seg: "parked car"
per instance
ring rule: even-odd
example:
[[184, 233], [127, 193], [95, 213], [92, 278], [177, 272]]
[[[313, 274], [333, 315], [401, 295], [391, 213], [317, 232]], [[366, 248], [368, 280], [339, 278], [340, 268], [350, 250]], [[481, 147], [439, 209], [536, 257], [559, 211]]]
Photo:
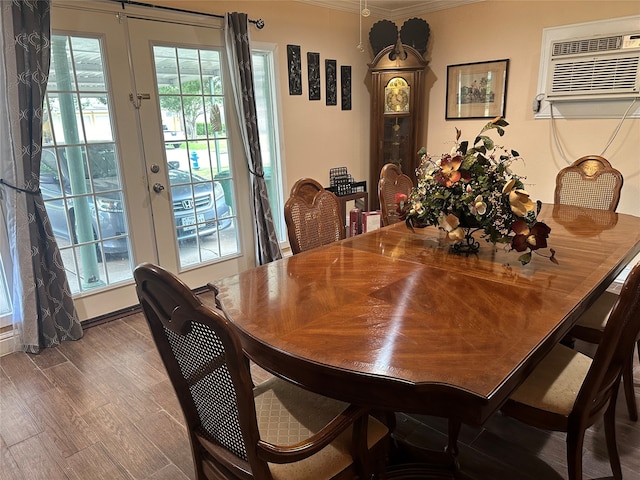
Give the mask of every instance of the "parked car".
[[[114, 154], [112, 149], [100, 150], [98, 146], [88, 146], [91, 160], [91, 179], [85, 177], [87, 194], [72, 193], [67, 162], [63, 149], [59, 150], [61, 157], [60, 166], [61, 174], [58, 169], [55, 155], [51, 149], [43, 149], [41, 167], [40, 186], [47, 211], [55, 237], [78, 244], [75, 219], [77, 202], [86, 200], [91, 217], [94, 240], [101, 239], [103, 252], [108, 255], [127, 255], [129, 251], [127, 229]], [[168, 171], [174, 219], [178, 240], [184, 240], [210, 235], [219, 229], [227, 228], [232, 224], [231, 209], [226, 203], [223, 189], [219, 182], [210, 180], [170, 166]], [[95, 195], [95, 204], [91, 194], [92, 190]]]
[[169, 130], [167, 126], [163, 124], [163, 133], [165, 142], [171, 145], [175, 148], [179, 148], [183, 142], [177, 142], [178, 139], [183, 137], [179, 131]]

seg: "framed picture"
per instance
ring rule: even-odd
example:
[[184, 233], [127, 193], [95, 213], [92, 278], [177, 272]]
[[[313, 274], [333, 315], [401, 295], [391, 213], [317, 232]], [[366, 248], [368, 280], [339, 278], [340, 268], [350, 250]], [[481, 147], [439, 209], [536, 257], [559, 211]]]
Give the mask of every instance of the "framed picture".
[[470, 119], [491, 118], [505, 115], [505, 104], [507, 83], [508, 59], [455, 65], [447, 66], [446, 115], [446, 119], [455, 119], [466, 118]]
[[337, 105], [337, 60], [325, 60], [326, 98], [326, 105]]
[[302, 95], [301, 49], [299, 45], [287, 45], [288, 76], [289, 86], [289, 95]]
[[321, 98], [320, 87], [321, 89], [320, 80], [320, 54], [316, 52], [307, 52], [308, 80], [309, 96], [309, 100], [320, 100]]
[[341, 66], [341, 110], [351, 110], [352, 108], [351, 72], [351, 66]]

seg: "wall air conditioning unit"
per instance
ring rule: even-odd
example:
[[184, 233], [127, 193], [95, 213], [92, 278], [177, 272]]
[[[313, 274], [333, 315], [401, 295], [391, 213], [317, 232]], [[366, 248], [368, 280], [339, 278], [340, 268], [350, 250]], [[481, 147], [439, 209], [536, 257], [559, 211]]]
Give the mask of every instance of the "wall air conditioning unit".
[[546, 97], [550, 103], [558, 102], [598, 100], [618, 100], [640, 98], [640, 32], [595, 37], [555, 40], [551, 45], [550, 63], [547, 69]]

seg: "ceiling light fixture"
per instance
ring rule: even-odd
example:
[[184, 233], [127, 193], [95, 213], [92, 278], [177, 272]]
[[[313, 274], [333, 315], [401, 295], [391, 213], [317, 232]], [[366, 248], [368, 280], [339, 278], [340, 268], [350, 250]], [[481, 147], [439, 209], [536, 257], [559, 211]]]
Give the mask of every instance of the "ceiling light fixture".
[[365, 0], [365, 4], [364, 8], [361, 8], [361, 16], [364, 17], [368, 17], [370, 14], [371, 13], [369, 9], [368, 8], [368, 0]]
[[362, 17], [361, 13], [363, 10], [362, 4], [363, 0], [359, 0], [359, 42], [357, 46], [356, 47], [360, 52], [364, 52], [364, 47], [362, 43]]
[[364, 52], [365, 49], [362, 43], [362, 17], [368, 17], [371, 13], [368, 7], [368, 0], [364, 0], [364, 9], [363, 6], [363, 0], [359, 0], [359, 42], [357, 48], [360, 52]]

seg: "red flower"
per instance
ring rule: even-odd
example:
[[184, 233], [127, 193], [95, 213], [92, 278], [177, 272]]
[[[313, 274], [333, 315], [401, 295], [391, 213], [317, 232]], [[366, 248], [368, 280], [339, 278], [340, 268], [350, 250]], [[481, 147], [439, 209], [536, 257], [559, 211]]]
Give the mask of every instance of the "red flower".
[[396, 193], [394, 198], [394, 202], [396, 205], [396, 210], [401, 220], [404, 220], [408, 209], [408, 205], [407, 202], [408, 198], [406, 194], [400, 193]]
[[512, 224], [511, 228], [516, 235], [511, 239], [511, 248], [519, 252], [527, 251], [527, 249], [534, 250], [547, 247], [547, 239], [551, 230], [547, 225], [542, 222], [537, 222], [530, 228], [524, 220], [517, 220]]
[[450, 187], [460, 179], [463, 175], [458, 170], [462, 164], [463, 158], [460, 154], [453, 157], [446, 155], [440, 160], [440, 172], [433, 177], [441, 184], [447, 187]]

